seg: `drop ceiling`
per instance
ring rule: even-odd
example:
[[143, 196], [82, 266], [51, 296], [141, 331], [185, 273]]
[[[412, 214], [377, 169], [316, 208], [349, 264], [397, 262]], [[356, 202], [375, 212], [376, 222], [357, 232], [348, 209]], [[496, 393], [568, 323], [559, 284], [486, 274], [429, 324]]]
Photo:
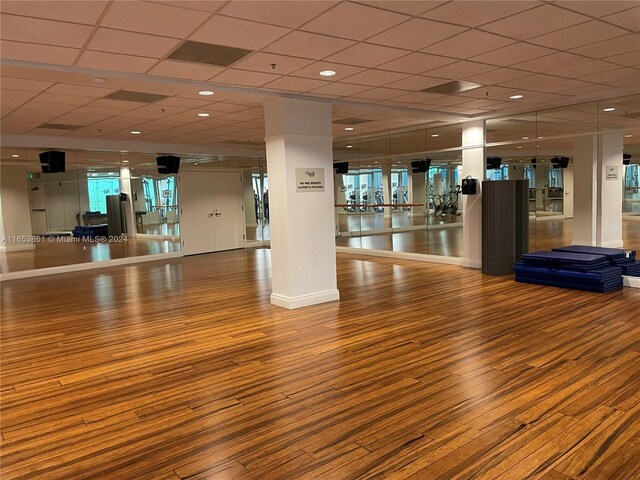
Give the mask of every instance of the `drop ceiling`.
[[[3, 0], [1, 4], [1, 134], [208, 146], [243, 146], [262, 151], [264, 134], [262, 103], [269, 96], [282, 95], [319, 99], [334, 103], [334, 135], [337, 139], [476, 118], [483, 118], [640, 92], [640, 4], [636, 1], [353, 1], [73, 1]], [[211, 51], [248, 52], [226, 66], [179, 60], [186, 41], [218, 46]], [[435, 87], [455, 81], [481, 84], [479, 89], [445, 95]], [[117, 95], [121, 90], [158, 96], [147, 104]], [[361, 119], [354, 131], [345, 131], [345, 119]], [[204, 88], [216, 91], [211, 97], [197, 95]], [[321, 70], [336, 70], [334, 77], [319, 76]], [[73, 129], [51, 128], [51, 125], [72, 125]], [[512, 94], [524, 94], [522, 100], [510, 100]]]

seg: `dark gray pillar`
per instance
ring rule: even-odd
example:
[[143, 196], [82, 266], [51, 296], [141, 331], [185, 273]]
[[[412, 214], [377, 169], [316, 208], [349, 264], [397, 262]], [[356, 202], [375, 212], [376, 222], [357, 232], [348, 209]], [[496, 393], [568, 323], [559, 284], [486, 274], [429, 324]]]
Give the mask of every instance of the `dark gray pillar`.
[[520, 260], [522, 253], [528, 252], [528, 182], [523, 180], [509, 180], [505, 181], [482, 181], [482, 216], [483, 220], [482, 231], [482, 273], [493, 275], [505, 275], [513, 273], [513, 263]]

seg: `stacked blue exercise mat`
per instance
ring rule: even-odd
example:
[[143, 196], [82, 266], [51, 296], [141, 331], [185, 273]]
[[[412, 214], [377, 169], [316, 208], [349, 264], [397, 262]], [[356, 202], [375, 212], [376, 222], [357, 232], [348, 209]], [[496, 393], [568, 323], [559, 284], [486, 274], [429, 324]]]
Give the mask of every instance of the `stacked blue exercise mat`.
[[519, 282], [561, 287], [596, 292], [606, 293], [623, 287], [622, 267], [611, 265], [609, 259], [605, 255], [559, 251], [529, 253], [522, 255], [522, 261], [514, 264], [515, 279]]
[[77, 226], [73, 229], [72, 233], [74, 237], [79, 238], [91, 238], [104, 237], [108, 236], [108, 224], [100, 224], [102, 225]]
[[640, 276], [640, 262], [636, 261], [636, 250], [630, 250], [584, 246], [569, 246], [567, 247], [555, 248], [554, 251], [602, 255], [606, 256], [611, 265], [621, 267], [622, 271], [622, 275], [635, 276]]

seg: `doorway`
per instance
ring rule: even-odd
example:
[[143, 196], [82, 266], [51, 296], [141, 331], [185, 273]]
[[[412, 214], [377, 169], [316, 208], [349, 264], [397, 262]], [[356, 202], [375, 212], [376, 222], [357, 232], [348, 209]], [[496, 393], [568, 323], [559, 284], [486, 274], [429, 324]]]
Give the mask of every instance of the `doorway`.
[[241, 248], [245, 247], [244, 231], [245, 230], [242, 191], [242, 176], [240, 172], [183, 172], [179, 174], [179, 181], [181, 225], [181, 231], [184, 255], [190, 255]]

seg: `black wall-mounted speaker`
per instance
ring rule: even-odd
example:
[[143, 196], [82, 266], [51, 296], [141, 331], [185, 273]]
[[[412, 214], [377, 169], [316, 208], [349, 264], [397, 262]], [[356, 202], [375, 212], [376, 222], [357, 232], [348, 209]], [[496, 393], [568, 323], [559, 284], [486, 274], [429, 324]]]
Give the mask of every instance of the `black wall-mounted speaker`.
[[65, 152], [59, 151], [47, 151], [39, 154], [40, 161], [43, 174], [44, 173], [60, 173], [65, 172]]
[[629, 165], [632, 155], [630, 154], [623, 154], [623, 165]]
[[500, 157], [487, 157], [487, 169], [499, 169], [501, 166], [502, 158]]
[[552, 168], [567, 168], [570, 158], [568, 157], [555, 157], [551, 159]]
[[163, 174], [175, 174], [179, 173], [180, 157], [168, 155], [163, 156], [159, 156], [156, 160], [158, 169], [158, 173]]
[[339, 163], [334, 163], [334, 170], [335, 168], [337, 174], [344, 174], [348, 173], [349, 166], [349, 162], [341, 162]]
[[417, 160], [411, 161], [412, 174], [413, 173], [423, 173], [428, 172], [431, 162], [431, 159], [426, 158], [428, 159], [422, 160]]

